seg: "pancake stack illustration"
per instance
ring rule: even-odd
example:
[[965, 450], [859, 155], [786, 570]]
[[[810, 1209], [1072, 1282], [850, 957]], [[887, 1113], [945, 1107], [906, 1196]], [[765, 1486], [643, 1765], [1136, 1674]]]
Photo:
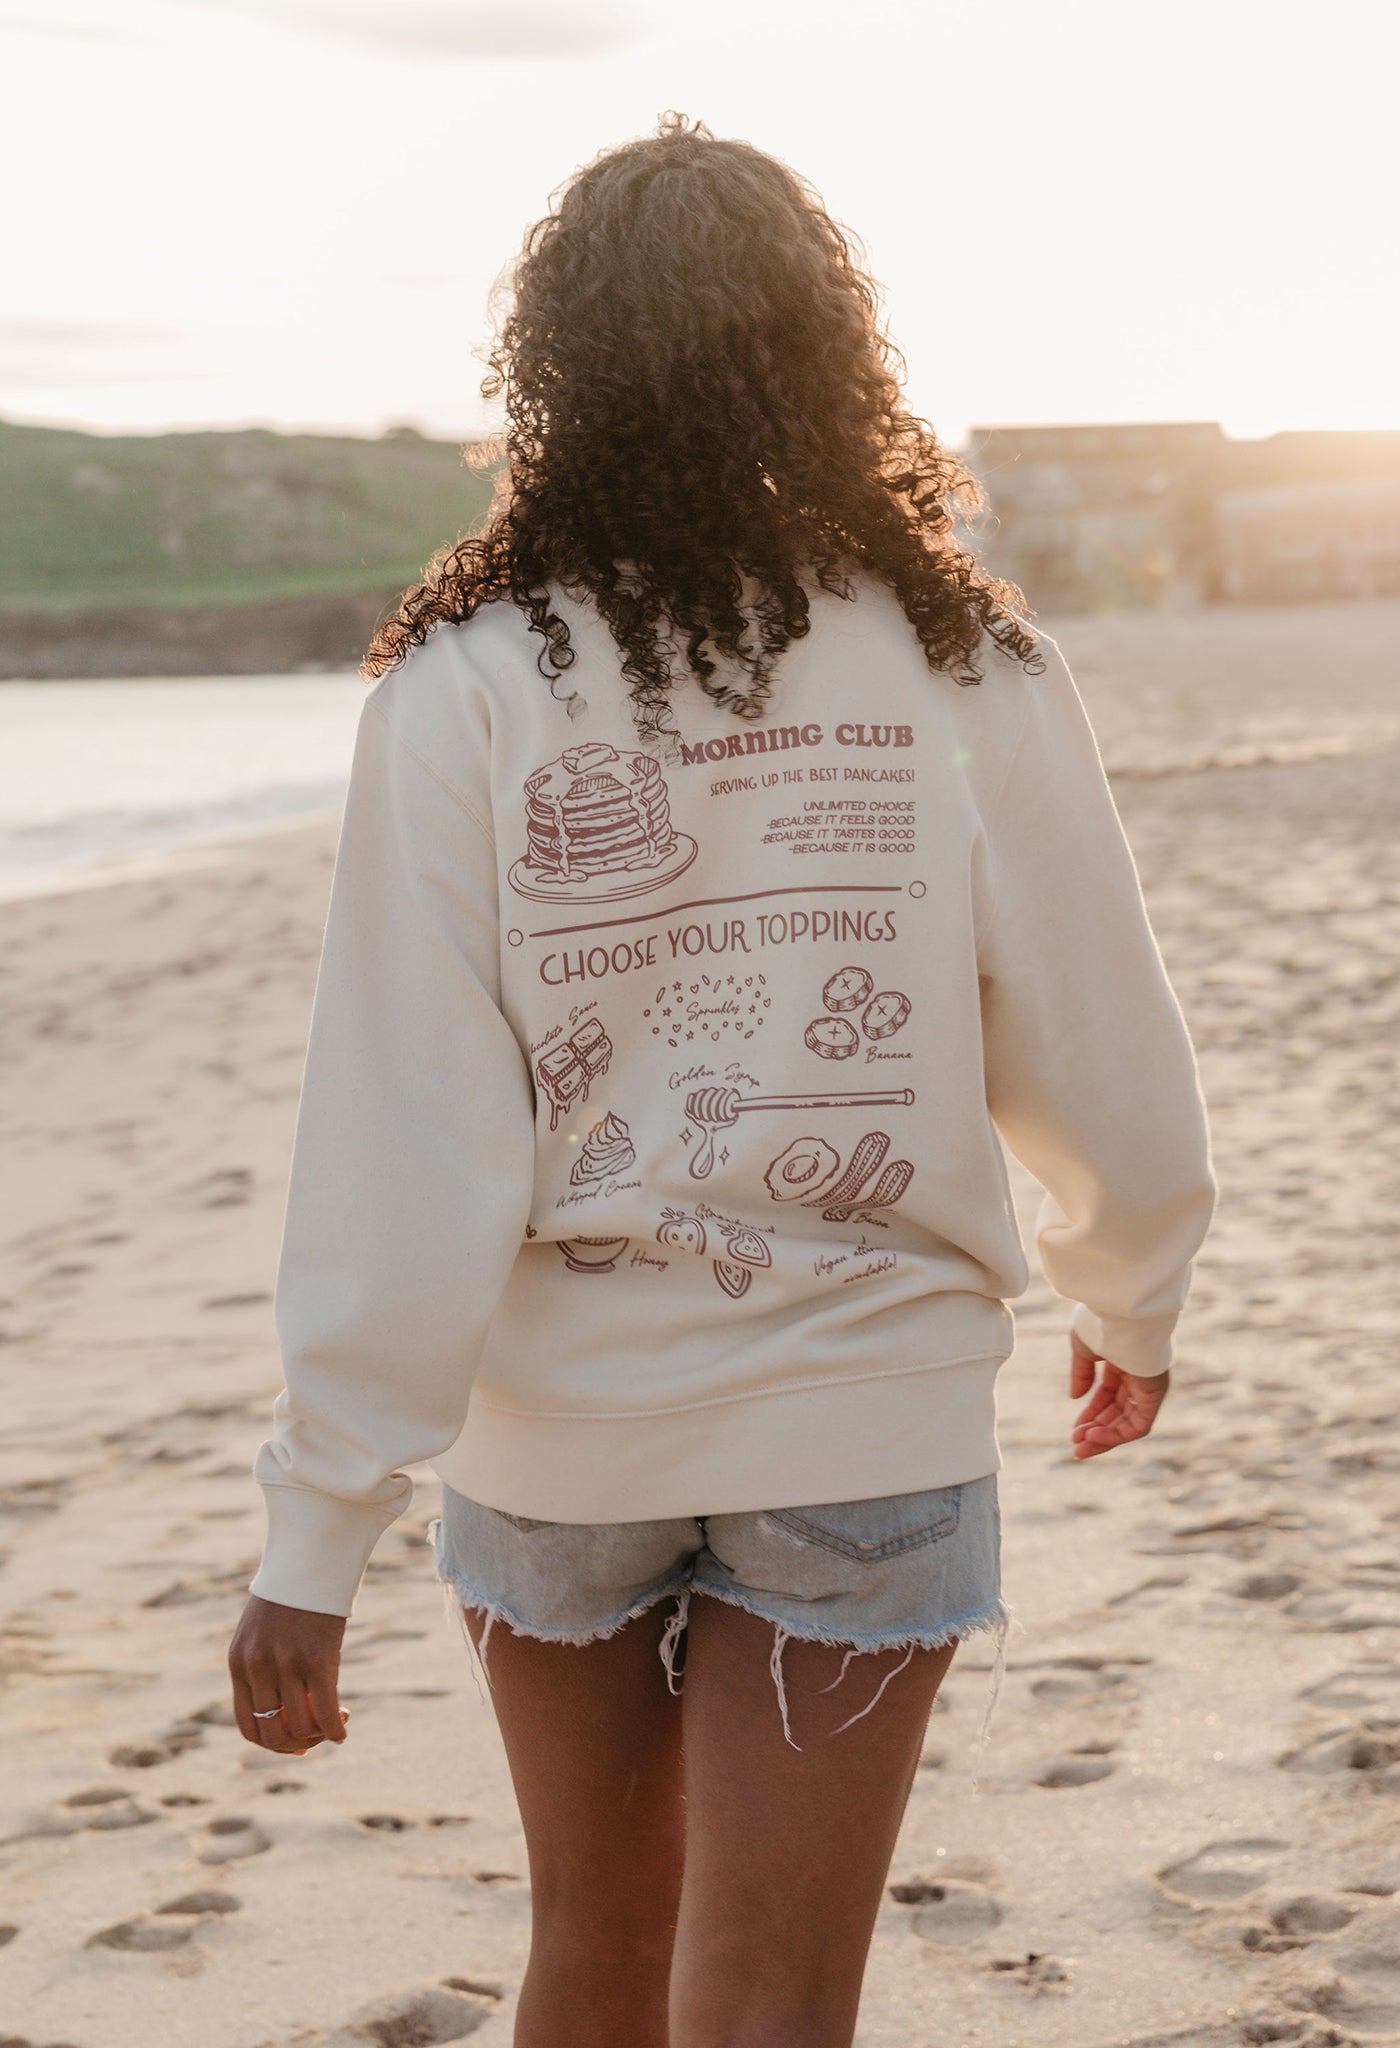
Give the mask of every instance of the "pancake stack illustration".
[[536, 897], [573, 897], [579, 900], [641, 893], [671, 878], [694, 859], [695, 842], [672, 827], [667, 786], [654, 759], [644, 752], [617, 748], [605, 742], [591, 742], [568, 749], [526, 779], [527, 853], [511, 870], [511, 884], [519, 893]]

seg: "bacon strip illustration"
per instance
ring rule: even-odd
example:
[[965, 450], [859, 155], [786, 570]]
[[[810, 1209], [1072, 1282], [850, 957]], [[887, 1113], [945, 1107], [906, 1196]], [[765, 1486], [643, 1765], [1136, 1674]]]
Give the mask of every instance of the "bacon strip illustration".
[[889, 1136], [882, 1132], [873, 1132], [863, 1136], [856, 1146], [845, 1170], [834, 1184], [818, 1200], [807, 1205], [844, 1211], [882, 1164], [890, 1144]]
[[[833, 1207], [823, 1207], [824, 1220], [843, 1222], [862, 1210], [887, 1207], [899, 1201], [913, 1179], [913, 1164], [906, 1160], [897, 1160], [885, 1165], [873, 1187], [866, 1192]], [[832, 1196], [822, 1196], [807, 1206], [821, 1206]], [[860, 1148], [850, 1165], [854, 1170]]]

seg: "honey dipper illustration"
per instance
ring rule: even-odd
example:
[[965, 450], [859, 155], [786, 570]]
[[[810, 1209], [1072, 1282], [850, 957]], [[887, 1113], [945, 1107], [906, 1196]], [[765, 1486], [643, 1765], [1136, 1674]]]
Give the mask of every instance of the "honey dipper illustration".
[[694, 1179], [706, 1178], [713, 1168], [716, 1132], [734, 1125], [741, 1113], [758, 1110], [838, 1108], [911, 1105], [915, 1099], [914, 1090], [855, 1091], [843, 1093], [799, 1093], [742, 1098], [734, 1088], [713, 1086], [696, 1089], [685, 1098], [686, 1115], [701, 1128], [702, 1137], [690, 1159], [689, 1172]]

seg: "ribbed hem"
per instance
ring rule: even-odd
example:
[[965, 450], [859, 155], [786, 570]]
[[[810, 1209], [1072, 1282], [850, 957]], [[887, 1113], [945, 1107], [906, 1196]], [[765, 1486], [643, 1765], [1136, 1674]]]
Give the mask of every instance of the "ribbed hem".
[[995, 1379], [1005, 1354], [999, 1353], [725, 1402], [624, 1417], [520, 1414], [472, 1401], [466, 1428], [452, 1448], [429, 1462], [445, 1483], [485, 1506], [544, 1520], [601, 1524], [750, 1511], [873, 1498], [970, 1481], [1001, 1469], [995, 1430]]
[[1122, 1370], [1141, 1377], [1155, 1376], [1169, 1369], [1173, 1356], [1172, 1334], [1179, 1319], [1176, 1312], [1139, 1318], [1099, 1317], [1081, 1303], [1076, 1310], [1072, 1325], [1074, 1331], [1098, 1356], [1111, 1362]]
[[368, 1508], [302, 1487], [263, 1483], [268, 1525], [263, 1559], [248, 1591], [265, 1599], [302, 1610], [349, 1617], [353, 1611], [356, 1594], [374, 1545], [396, 1515], [376, 1508]]

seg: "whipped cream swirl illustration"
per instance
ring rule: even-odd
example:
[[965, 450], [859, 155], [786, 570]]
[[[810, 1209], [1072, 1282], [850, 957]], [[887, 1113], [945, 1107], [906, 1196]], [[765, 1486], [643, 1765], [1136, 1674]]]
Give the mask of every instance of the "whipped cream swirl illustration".
[[572, 1185], [586, 1185], [626, 1171], [635, 1164], [636, 1154], [626, 1122], [611, 1112], [590, 1130], [570, 1174]]

